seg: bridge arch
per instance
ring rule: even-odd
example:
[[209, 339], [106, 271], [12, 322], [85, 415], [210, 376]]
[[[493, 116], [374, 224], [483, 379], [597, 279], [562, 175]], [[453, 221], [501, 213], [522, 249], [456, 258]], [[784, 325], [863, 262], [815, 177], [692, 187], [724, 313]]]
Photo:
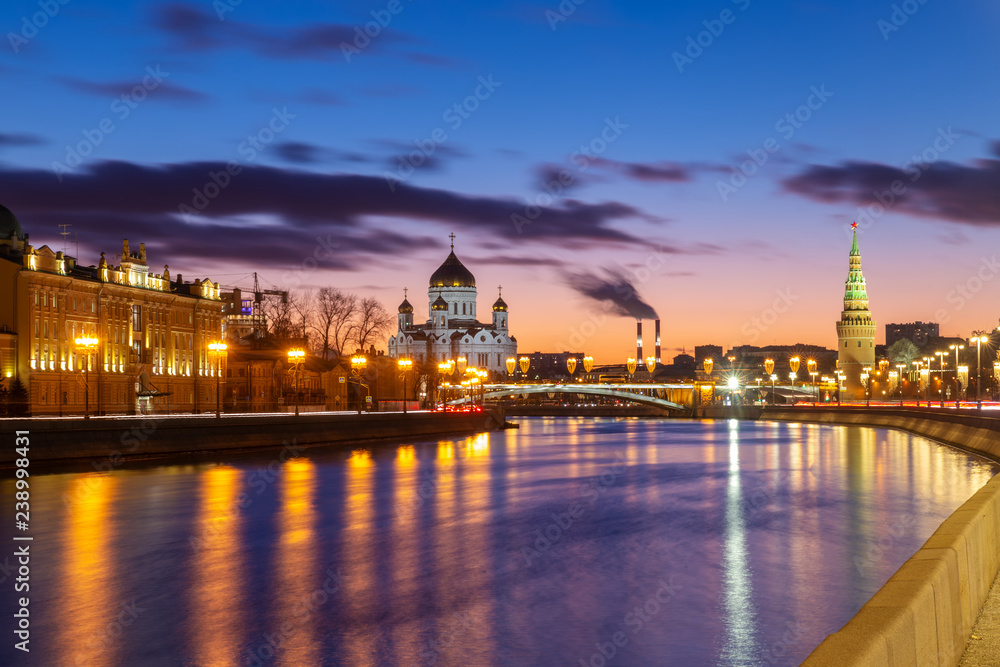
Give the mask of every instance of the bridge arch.
[[[639, 404], [654, 406], [662, 409], [676, 411], [686, 411], [688, 407], [671, 401], [630, 391], [610, 385], [575, 384], [547, 384], [539, 385], [531, 384], [529, 385], [485, 385], [483, 397], [488, 399], [525, 394], [541, 394], [556, 393], [589, 395], [615, 398]], [[465, 403], [468, 399], [464, 398], [448, 402], [454, 404]], [[662, 389], [662, 385], [647, 385], [651, 389]], [[671, 388], [689, 388], [682, 385], [672, 385]]]

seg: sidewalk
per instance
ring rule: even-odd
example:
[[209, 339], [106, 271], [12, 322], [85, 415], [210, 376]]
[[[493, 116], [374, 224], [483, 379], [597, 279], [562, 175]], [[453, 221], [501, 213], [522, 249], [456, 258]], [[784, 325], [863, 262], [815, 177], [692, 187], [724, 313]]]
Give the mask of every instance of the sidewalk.
[[1000, 664], [1000, 572], [994, 581], [978, 617], [971, 636], [966, 645], [966, 648], [958, 667], [995, 667]]

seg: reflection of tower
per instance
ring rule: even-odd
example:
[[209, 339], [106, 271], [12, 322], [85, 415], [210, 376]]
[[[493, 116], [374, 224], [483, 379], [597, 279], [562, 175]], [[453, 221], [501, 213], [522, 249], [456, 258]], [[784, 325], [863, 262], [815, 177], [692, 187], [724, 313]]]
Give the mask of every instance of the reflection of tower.
[[850, 255], [850, 264], [849, 273], [845, 286], [844, 307], [841, 318], [837, 324], [838, 344], [838, 367], [845, 375], [845, 382], [848, 398], [863, 398], [865, 390], [861, 378], [864, 367], [874, 367], [875, 356], [874, 343], [876, 324], [871, 315], [865, 281], [861, 267], [861, 260], [856, 231], [856, 223], [851, 224], [855, 228]]

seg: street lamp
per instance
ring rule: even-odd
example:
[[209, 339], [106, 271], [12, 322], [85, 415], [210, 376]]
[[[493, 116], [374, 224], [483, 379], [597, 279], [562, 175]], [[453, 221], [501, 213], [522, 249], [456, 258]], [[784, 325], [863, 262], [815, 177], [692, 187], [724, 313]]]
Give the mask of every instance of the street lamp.
[[577, 365], [577, 361], [575, 357], [568, 357], [566, 361], [567, 368], [572, 380], [572, 376], [576, 369]]
[[813, 387], [813, 392], [815, 396], [815, 402], [819, 403], [818, 402], [819, 396], [816, 383], [817, 367], [817, 362], [810, 358], [807, 362], [807, 370], [812, 379]]
[[981, 356], [981, 343], [986, 343], [990, 341], [987, 335], [981, 335], [985, 332], [974, 332], [972, 341], [976, 342], [977, 348], [977, 393], [976, 391], [977, 411], [982, 409], [981, 396]]
[[401, 372], [401, 377], [403, 381], [403, 413], [407, 414], [407, 404], [406, 381], [407, 373], [412, 367], [413, 363], [411, 359], [402, 358], [397, 360], [398, 367]]
[[[771, 373], [770, 377], [772, 384], [772, 392], [771, 397], [773, 403], [776, 403], [775, 396], [775, 383], [778, 375]], [[773, 367], [773, 361], [772, 363], [772, 369]]]
[[[638, 363], [636, 358], [629, 357], [626, 363], [626, 367], [629, 375], [633, 377]], [[630, 377], [630, 381], [632, 378]]]
[[217, 401], [216, 417], [221, 419], [221, 408], [220, 391], [222, 360], [222, 355], [227, 351], [227, 344], [223, 342], [213, 342], [208, 345], [209, 350], [216, 357], [216, 368], [217, 388], [216, 395]]
[[585, 372], [589, 374], [593, 368], [593, 364], [594, 360], [592, 356], [585, 356], [583, 359], [583, 364]]
[[98, 344], [98, 339], [85, 336], [75, 339], [76, 346], [84, 351], [85, 357], [85, 419], [90, 419], [89, 408], [89, 381], [90, 353], [95, 350]]
[[949, 349], [955, 349], [956, 368], [955, 373], [956, 397], [956, 408], [960, 408], [960, 403], [959, 374], [958, 370], [959, 362], [959, 351], [966, 348], [964, 345], [950, 345]]
[[[359, 386], [365, 386], [361, 381], [361, 375], [365, 368], [367, 363], [367, 360], [364, 356], [358, 355], [351, 358], [352, 369], [352, 374], [356, 379]], [[359, 393], [359, 402], [358, 411], [360, 415], [362, 412], [362, 402], [360, 398], [360, 390]]]
[[939, 390], [940, 398], [940, 407], [943, 408], [944, 406], [944, 395], [943, 391], [944, 377], [944, 362], [943, 358], [948, 353], [941, 351], [933, 353], [939, 357], [940, 367], [940, 386]]
[[[439, 375], [446, 375], [450, 376], [454, 370], [455, 364], [453, 360], [447, 360], [439, 363], [438, 366]], [[441, 400], [442, 404], [447, 403], [447, 391], [450, 386], [450, 382], [443, 382], [442, 385], [445, 395]], [[511, 358], [507, 362], [508, 373], [512, 372]]]
[[300, 364], [304, 361], [305, 351], [300, 349], [288, 350], [287, 354], [290, 364], [292, 364], [293, 369], [292, 373], [295, 380], [294, 386], [295, 394], [295, 415], [299, 416], [299, 400], [298, 402]]
[[870, 388], [872, 367], [867, 366], [862, 368], [863, 372], [861, 378], [865, 388], [866, 408], [870, 406]]
[[526, 356], [522, 356], [518, 361], [519, 367], [521, 371], [522, 375], [522, 380], [527, 380], [527, 373], [530, 367], [530, 358]]
[[457, 370], [460, 375], [465, 373], [467, 366], [467, 360], [464, 355], [457, 358], [456, 363]]
[[899, 380], [900, 402], [900, 407], [904, 406], [903, 405], [903, 384], [904, 370], [908, 365], [900, 363], [902, 364], [896, 364], [897, 369], [899, 369]]

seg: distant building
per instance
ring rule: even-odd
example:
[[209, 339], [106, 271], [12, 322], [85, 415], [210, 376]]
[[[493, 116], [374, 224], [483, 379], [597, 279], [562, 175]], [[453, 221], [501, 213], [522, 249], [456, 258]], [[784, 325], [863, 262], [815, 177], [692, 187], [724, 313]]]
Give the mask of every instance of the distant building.
[[[133, 413], [137, 411], [186, 411], [215, 409], [216, 374], [221, 362], [209, 352], [208, 344], [221, 338], [221, 305], [219, 285], [207, 279], [184, 282], [180, 273], [173, 281], [166, 265], [162, 274], [151, 274], [144, 243], [135, 252], [125, 239], [117, 265], [102, 253], [97, 266], [78, 266], [76, 259], [46, 246], [34, 248], [13, 213], [0, 205], [0, 372], [7, 378], [17, 378], [27, 387], [30, 414], [83, 414], [88, 395], [90, 413]], [[98, 341], [90, 353], [78, 348], [74, 340], [86, 337]], [[88, 376], [82, 372], [89, 364], [89, 386], [84, 384]]]
[[697, 363], [702, 363], [707, 358], [712, 358], [716, 364], [721, 363], [723, 356], [723, 349], [721, 346], [708, 344], [708, 345], [695, 346], [694, 351], [694, 355]]
[[865, 280], [862, 272], [860, 252], [855, 229], [849, 259], [849, 273], [845, 285], [844, 305], [841, 317], [836, 326], [838, 338], [838, 368], [845, 374], [844, 385], [846, 390], [845, 397], [856, 398], [864, 398], [866, 389], [862, 377], [864, 368], [873, 368], [875, 361], [875, 343], [876, 323], [871, 314]]
[[927, 344], [930, 339], [939, 337], [939, 323], [934, 323], [917, 321], [912, 323], [894, 324], [885, 324], [885, 345], [889, 346], [902, 339], [907, 339], [911, 341], [919, 348], [923, 349]]
[[482, 323], [477, 320], [477, 291], [475, 277], [456, 257], [453, 243], [450, 254], [438, 269], [431, 275], [428, 290], [428, 320], [421, 324], [414, 324], [414, 308], [405, 297], [398, 309], [398, 331], [388, 339], [388, 356], [393, 357], [406, 357], [418, 362], [438, 362], [465, 356], [468, 366], [506, 373], [506, 359], [517, 354], [517, 340], [509, 333], [508, 306], [499, 295], [492, 307], [492, 323]]

